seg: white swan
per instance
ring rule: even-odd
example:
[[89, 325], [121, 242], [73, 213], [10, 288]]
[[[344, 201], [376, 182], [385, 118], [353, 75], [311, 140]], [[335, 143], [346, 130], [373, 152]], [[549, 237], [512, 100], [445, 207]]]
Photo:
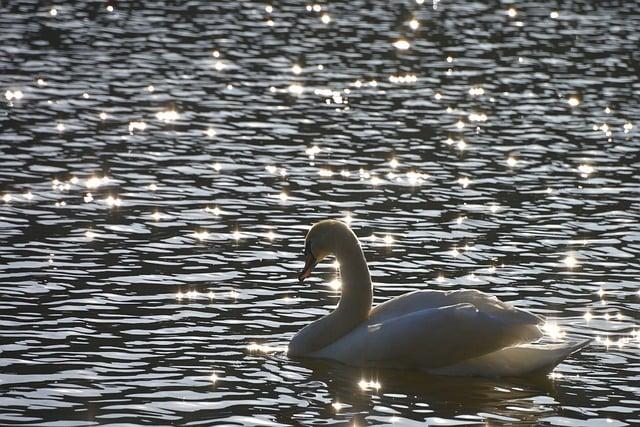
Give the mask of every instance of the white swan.
[[335, 360], [351, 366], [387, 368], [419, 369], [430, 373], [449, 375], [513, 376], [549, 371], [568, 356], [588, 344], [589, 340], [581, 342], [545, 345], [533, 343], [543, 337], [539, 327], [544, 320], [533, 314], [516, 308], [480, 291], [472, 290], [448, 291], [417, 291], [405, 294], [372, 308], [372, 286], [367, 263], [357, 238], [346, 224], [334, 220], [324, 220], [314, 225], [306, 236], [305, 249], [305, 266], [299, 277], [300, 282], [309, 277], [317, 262], [334, 253], [340, 265], [342, 288], [341, 299], [333, 312], [303, 328], [292, 339], [288, 348], [288, 355]]

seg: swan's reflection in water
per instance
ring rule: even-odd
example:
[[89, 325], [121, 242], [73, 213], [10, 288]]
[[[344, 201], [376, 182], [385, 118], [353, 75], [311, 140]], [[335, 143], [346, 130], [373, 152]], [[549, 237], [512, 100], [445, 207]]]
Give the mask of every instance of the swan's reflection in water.
[[307, 385], [311, 397], [318, 398], [319, 384], [326, 385], [326, 396], [322, 396], [326, 403], [325, 416], [329, 416], [333, 411], [335, 420], [352, 420], [358, 425], [385, 423], [404, 425], [408, 422], [438, 421], [442, 424], [455, 424], [455, 420], [465, 423], [483, 423], [487, 420], [522, 423], [532, 425], [542, 416], [555, 416], [555, 395], [562, 392], [556, 384], [544, 374], [537, 374], [524, 377], [496, 378], [435, 376], [418, 371], [381, 369], [356, 368], [329, 361], [306, 359], [298, 359], [300, 364], [311, 371]]

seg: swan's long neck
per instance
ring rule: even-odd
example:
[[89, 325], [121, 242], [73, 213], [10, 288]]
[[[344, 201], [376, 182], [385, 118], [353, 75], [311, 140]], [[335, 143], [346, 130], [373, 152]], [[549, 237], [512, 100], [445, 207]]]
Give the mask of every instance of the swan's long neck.
[[336, 308], [333, 312], [303, 328], [292, 340], [289, 345], [289, 354], [302, 356], [308, 355], [325, 347], [339, 339], [367, 320], [372, 306], [372, 286], [369, 272], [365, 258], [356, 236], [347, 227], [336, 230], [334, 252], [340, 265], [342, 288], [341, 298]]
[[356, 317], [360, 321], [367, 318], [372, 306], [372, 287], [370, 275], [364, 254], [356, 237], [353, 233], [349, 231], [349, 235], [342, 238], [337, 238], [335, 253], [338, 263], [340, 264], [341, 286], [342, 291], [340, 301], [336, 309], [335, 313], [340, 315], [343, 319], [354, 321]]

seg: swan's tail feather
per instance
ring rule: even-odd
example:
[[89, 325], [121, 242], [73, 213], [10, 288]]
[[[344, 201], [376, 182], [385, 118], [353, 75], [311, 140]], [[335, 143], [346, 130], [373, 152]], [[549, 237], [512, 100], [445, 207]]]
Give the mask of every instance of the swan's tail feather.
[[531, 344], [507, 348], [475, 358], [466, 360], [446, 367], [427, 371], [434, 374], [447, 375], [471, 375], [494, 376], [516, 376], [549, 372], [570, 355], [579, 351], [589, 344], [591, 339], [578, 342], [558, 344]]
[[[538, 368], [525, 373], [546, 373], [552, 370], [565, 359], [571, 355], [578, 352], [591, 343], [592, 339], [585, 339], [587, 340], [569, 343], [566, 345], [560, 345], [556, 348], [552, 348], [547, 350], [543, 350], [546, 354], [546, 364], [543, 364]], [[533, 344], [532, 347], [536, 347]]]

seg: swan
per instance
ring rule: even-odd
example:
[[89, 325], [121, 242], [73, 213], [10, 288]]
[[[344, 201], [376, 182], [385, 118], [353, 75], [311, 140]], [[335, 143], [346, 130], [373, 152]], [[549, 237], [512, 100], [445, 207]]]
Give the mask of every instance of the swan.
[[570, 343], [550, 344], [535, 343], [542, 337], [541, 326], [544, 320], [538, 316], [503, 302], [492, 296], [477, 290], [440, 291], [428, 290], [413, 291], [389, 300], [372, 308], [372, 284], [366, 260], [357, 237], [345, 223], [334, 220], [323, 220], [312, 226], [305, 239], [305, 265], [298, 278], [301, 283], [311, 275], [313, 268], [328, 255], [335, 255], [339, 264], [342, 284], [340, 301], [334, 311], [304, 327], [291, 340], [288, 346], [288, 356], [327, 359], [358, 367], [402, 369], [415, 369], [438, 375], [477, 376], [516, 376], [550, 371], [565, 358], [587, 345], [591, 340]]

